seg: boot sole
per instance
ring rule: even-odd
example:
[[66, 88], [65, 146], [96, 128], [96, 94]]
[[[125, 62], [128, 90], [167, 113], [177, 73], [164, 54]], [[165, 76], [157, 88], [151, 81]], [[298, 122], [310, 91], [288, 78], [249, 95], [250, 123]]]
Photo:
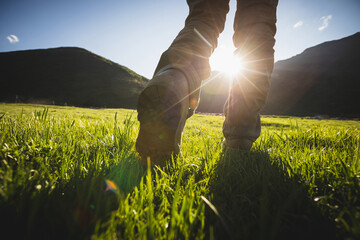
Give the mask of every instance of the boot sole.
[[146, 88], [139, 97], [137, 110], [138, 112], [138, 119], [140, 122], [140, 129], [136, 144], [136, 149], [139, 153], [141, 157], [141, 163], [146, 166], [148, 158], [150, 158], [151, 163], [157, 165], [164, 165], [167, 159], [168, 159], [172, 156], [170, 155], [179, 153], [179, 145], [178, 138], [181, 131], [181, 105], [176, 95], [170, 90], [164, 86], [158, 85], [153, 85]]

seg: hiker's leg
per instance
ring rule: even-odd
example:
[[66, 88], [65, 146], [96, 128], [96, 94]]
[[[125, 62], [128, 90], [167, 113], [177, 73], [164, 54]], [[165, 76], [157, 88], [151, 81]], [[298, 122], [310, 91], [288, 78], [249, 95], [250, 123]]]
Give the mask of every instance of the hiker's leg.
[[273, 48], [275, 41], [274, 36], [276, 32], [276, 14], [277, 0], [238, 0], [237, 5], [237, 11], [235, 16], [233, 41], [236, 48], [236, 54], [244, 61], [244, 69], [234, 78], [233, 83], [227, 103], [225, 104], [224, 111], [226, 117], [223, 128], [223, 132], [225, 137], [225, 145], [229, 147], [244, 150], [249, 150], [254, 142], [260, 135], [260, 111], [266, 102], [269, 88], [269, 82], [273, 68], [274, 62], [274, 52]]
[[179, 70], [185, 75], [188, 82], [190, 94], [190, 107], [189, 116], [191, 116], [198, 104], [199, 92], [202, 81], [210, 76], [209, 58], [214, 50], [217, 46], [217, 40], [224, 27], [226, 16], [229, 10], [229, 0], [187, 0], [189, 8], [189, 14], [185, 22], [185, 26], [179, 33], [168, 49], [162, 55], [155, 71], [154, 77], [155, 75], [167, 69], [175, 69]]
[[140, 122], [140, 129], [138, 138], [136, 144], [136, 148], [141, 156], [142, 162], [145, 165], [148, 158], [155, 165], [163, 165], [166, 159], [179, 152], [180, 148], [182, 132], [185, 125], [186, 118], [192, 115], [198, 103], [201, 81], [205, 79], [210, 75], [209, 58], [214, 49], [217, 45], [217, 39], [224, 26], [226, 14], [229, 9], [229, 0], [187, 0], [190, 11], [185, 23], [185, 27], [180, 32], [169, 48], [162, 55], [154, 74], [154, 76], [140, 95], [138, 103], [138, 118]]

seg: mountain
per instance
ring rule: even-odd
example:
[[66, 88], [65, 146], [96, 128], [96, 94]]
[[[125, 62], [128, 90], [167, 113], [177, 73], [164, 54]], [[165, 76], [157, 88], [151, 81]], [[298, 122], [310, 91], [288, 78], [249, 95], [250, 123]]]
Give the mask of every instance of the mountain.
[[[110, 61], [81, 48], [68, 48], [61, 48], [8, 52], [0, 53], [0, 67], [1, 75], [0, 102], [27, 102], [88, 107], [114, 107], [135, 108], [138, 96], [148, 80], [125, 67]], [[302, 53], [289, 59], [276, 62], [272, 76], [268, 102], [261, 113], [266, 114], [307, 116], [324, 115], [339, 117], [360, 117], [360, 32], [348, 37], [324, 43], [307, 49]], [[224, 104], [228, 96], [229, 82], [227, 75], [219, 72], [213, 72], [210, 78], [203, 82], [198, 112], [221, 113]]]
[[208, 113], [223, 113], [223, 107], [228, 97], [229, 90], [230, 84], [230, 80], [227, 74], [217, 71], [212, 71], [210, 77], [206, 80], [202, 82], [201, 90], [200, 95], [200, 100], [198, 108], [196, 110], [197, 112]]
[[26, 102], [50, 104], [79, 106], [84, 107], [112, 107], [135, 108], [137, 103], [137, 99], [140, 92], [144, 87], [148, 80], [125, 67], [103, 58], [84, 49], [72, 47], [63, 47], [59, 48], [31, 50], [0, 53], [0, 69], [1, 75], [0, 82], [1, 86], [0, 93], [0, 102]]
[[338, 40], [323, 43], [314, 47], [306, 49], [303, 53], [286, 60], [277, 62], [273, 72], [268, 102], [263, 112], [265, 114], [281, 114], [305, 116], [322, 115], [349, 117], [360, 117], [360, 32], [351, 36]]
[[[261, 114], [288, 115], [303, 116], [326, 115], [336, 117], [360, 117], [360, 32], [348, 37], [338, 40], [327, 42], [321, 44], [307, 49], [302, 53], [289, 59], [276, 62], [272, 76], [268, 101]], [[228, 96], [227, 77], [223, 74], [213, 73], [211, 77], [211, 82], [203, 86], [198, 112], [212, 112], [217, 113], [222, 111], [220, 107], [224, 104]], [[221, 91], [213, 92], [220, 87]]]

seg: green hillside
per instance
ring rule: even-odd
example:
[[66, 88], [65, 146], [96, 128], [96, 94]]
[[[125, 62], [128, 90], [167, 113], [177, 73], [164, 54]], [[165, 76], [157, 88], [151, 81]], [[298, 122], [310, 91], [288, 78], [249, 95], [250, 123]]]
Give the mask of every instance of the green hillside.
[[143, 88], [148, 80], [125, 67], [103, 58], [84, 49], [71, 47], [64, 47], [60, 48], [32, 50], [0, 53], [0, 69], [2, 76], [0, 79], [0, 102], [15, 102], [36, 103], [90, 107], [112, 107], [135, 108], [137, 104], [137, 99], [140, 92]]

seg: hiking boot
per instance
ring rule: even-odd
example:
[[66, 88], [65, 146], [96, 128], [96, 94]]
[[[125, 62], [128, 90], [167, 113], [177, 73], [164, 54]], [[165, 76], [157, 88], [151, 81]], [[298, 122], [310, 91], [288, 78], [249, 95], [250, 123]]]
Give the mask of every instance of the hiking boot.
[[225, 139], [223, 140], [222, 145], [223, 149], [226, 150], [248, 151], [251, 149], [253, 144], [260, 135], [261, 128], [260, 125], [260, 117], [258, 117], [259, 120], [257, 121], [255, 127], [254, 125], [250, 126], [231, 126], [233, 127], [227, 126], [224, 122], [224, 127], [223, 132], [224, 130], [227, 134], [231, 130], [232, 135], [227, 135]]
[[147, 163], [148, 158], [152, 164], [161, 166], [165, 164], [167, 159], [177, 155], [180, 151], [182, 134], [189, 111], [189, 92], [187, 80], [180, 70], [170, 69], [155, 75], [142, 92], [139, 97], [137, 109], [138, 113], [138, 119], [140, 122], [140, 129], [136, 144], [136, 149], [141, 157], [140, 161], [145, 167]]

